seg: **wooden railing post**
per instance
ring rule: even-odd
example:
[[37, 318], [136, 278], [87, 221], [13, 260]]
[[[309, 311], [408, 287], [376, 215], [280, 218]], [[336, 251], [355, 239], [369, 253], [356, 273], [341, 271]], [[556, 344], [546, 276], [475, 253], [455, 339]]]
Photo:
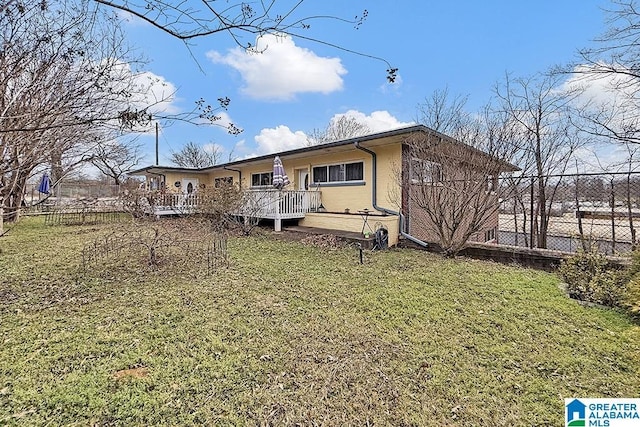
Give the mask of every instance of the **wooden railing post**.
[[281, 214], [281, 208], [280, 206], [282, 198], [282, 191], [278, 191], [276, 194], [275, 201], [275, 213], [274, 228], [276, 232], [280, 232], [281, 230], [282, 221]]

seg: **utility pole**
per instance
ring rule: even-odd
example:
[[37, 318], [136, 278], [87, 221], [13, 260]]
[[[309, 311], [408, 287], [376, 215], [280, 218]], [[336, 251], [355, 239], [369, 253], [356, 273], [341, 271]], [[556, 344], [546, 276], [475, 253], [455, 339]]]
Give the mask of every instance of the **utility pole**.
[[155, 127], [155, 146], [156, 162], [156, 166], [160, 165], [159, 164], [159, 132], [158, 123], [156, 120]]

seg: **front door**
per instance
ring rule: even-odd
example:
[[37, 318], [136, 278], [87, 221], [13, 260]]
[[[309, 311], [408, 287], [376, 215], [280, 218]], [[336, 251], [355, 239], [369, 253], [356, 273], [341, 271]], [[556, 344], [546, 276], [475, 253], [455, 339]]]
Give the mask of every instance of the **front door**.
[[186, 195], [194, 194], [198, 186], [198, 179], [183, 179], [181, 185], [182, 193]]
[[[296, 189], [300, 191], [309, 191], [309, 174], [308, 169], [301, 169], [297, 171], [297, 180]], [[309, 212], [309, 195], [306, 193], [298, 193], [296, 197], [298, 201], [299, 208], [304, 212]]]
[[308, 190], [309, 188], [309, 173], [307, 169], [302, 169], [298, 171], [297, 189], [300, 190]]

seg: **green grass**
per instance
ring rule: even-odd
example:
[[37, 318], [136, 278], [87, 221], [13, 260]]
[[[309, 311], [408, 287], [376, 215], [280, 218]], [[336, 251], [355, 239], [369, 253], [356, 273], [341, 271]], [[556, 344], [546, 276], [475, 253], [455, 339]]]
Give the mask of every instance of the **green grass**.
[[[562, 296], [556, 276], [528, 269], [460, 259], [446, 260], [428, 253], [404, 249], [366, 254], [362, 266], [353, 248], [325, 249], [263, 236], [229, 239], [230, 267], [211, 277], [166, 268], [151, 272], [136, 259], [127, 266], [96, 267], [87, 275], [78, 275], [78, 257], [83, 244], [107, 232], [108, 226], [76, 227], [48, 227], [27, 218], [0, 240], [0, 425], [361, 425], [472, 426], [562, 425], [565, 397], [640, 397], [640, 328], [621, 312], [583, 306]], [[116, 371], [145, 367], [147, 375], [116, 378]]]

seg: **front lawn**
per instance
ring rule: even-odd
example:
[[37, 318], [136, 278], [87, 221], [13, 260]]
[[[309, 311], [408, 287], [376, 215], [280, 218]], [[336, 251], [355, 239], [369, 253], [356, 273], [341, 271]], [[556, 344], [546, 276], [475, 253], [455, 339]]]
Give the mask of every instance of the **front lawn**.
[[104, 234], [110, 226], [46, 227], [39, 220], [26, 219], [0, 240], [0, 425], [367, 425], [466, 426], [563, 425], [565, 397], [640, 397], [640, 328], [624, 314], [611, 310], [585, 307], [564, 297], [554, 274], [464, 259], [448, 260], [416, 250], [393, 250], [366, 254], [361, 266], [354, 248], [329, 249], [274, 239], [269, 235], [229, 239], [230, 266], [210, 276], [162, 268], [152, 272], [137, 258], [124, 268], [78, 275], [79, 255], [84, 243]]

